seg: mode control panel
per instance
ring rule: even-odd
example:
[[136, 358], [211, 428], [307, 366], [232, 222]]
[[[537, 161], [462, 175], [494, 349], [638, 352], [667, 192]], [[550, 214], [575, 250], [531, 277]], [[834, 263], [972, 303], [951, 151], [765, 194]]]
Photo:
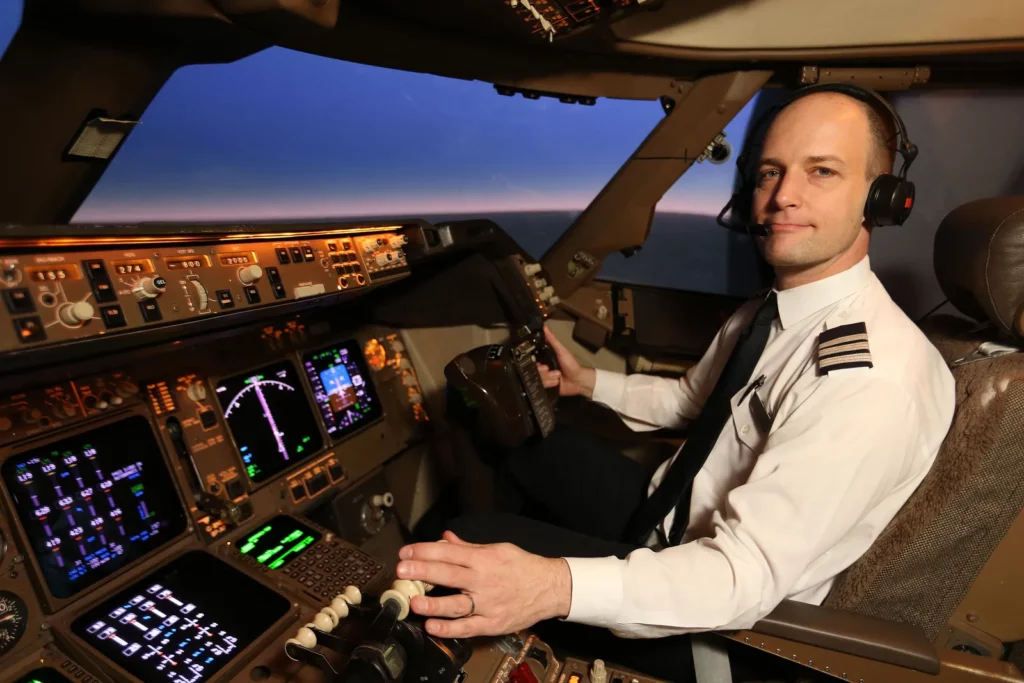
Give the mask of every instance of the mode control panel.
[[280, 302], [365, 288], [376, 282], [404, 275], [409, 269], [404, 247], [408, 240], [399, 225], [388, 228], [284, 233], [246, 236], [194, 237], [99, 239], [84, 237], [73, 248], [49, 248], [45, 241], [9, 254], [0, 249], [0, 352], [112, 334], [215, 315], [221, 315]]

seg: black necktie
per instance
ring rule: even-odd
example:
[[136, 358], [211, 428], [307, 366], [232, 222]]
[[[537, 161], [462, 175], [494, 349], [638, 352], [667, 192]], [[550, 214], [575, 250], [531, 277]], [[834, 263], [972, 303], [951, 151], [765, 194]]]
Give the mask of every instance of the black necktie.
[[720, 436], [723, 428], [731, 415], [731, 398], [748, 383], [767, 342], [772, 324], [778, 313], [776, 293], [772, 291], [742, 332], [699, 416], [690, 424], [684, 445], [661, 483], [634, 515], [627, 528], [625, 541], [642, 544], [673, 507], [678, 506], [667, 540], [671, 546], [679, 543], [688, 525], [692, 483]]

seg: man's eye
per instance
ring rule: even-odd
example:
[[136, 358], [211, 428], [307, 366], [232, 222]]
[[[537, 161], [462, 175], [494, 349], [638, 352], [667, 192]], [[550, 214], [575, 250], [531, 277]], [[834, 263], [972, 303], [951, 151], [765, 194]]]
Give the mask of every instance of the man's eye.
[[774, 179], [778, 174], [777, 170], [771, 169], [773, 170], [765, 170], [758, 173], [757, 179], [758, 183], [762, 183], [767, 180]]
[[819, 177], [829, 177], [835, 174], [833, 170], [826, 168], [822, 167], [818, 167], [813, 170]]

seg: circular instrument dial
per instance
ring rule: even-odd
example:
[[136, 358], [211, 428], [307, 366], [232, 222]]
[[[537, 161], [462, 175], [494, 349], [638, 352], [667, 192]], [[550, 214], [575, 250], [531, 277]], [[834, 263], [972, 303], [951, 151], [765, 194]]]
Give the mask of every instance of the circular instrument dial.
[[7, 591], [0, 591], [0, 657], [12, 649], [25, 633], [28, 618], [26, 605], [22, 599], [15, 594]]

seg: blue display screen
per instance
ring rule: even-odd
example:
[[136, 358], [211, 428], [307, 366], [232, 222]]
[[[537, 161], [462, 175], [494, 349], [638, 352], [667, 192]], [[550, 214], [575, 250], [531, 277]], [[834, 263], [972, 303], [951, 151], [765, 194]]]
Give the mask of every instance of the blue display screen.
[[65, 599], [112, 574], [184, 532], [187, 520], [149, 422], [139, 415], [9, 457], [2, 466], [2, 476], [52, 596]]
[[383, 414], [383, 408], [370, 378], [365, 360], [356, 341], [351, 340], [303, 355], [303, 363], [327, 431], [335, 442], [380, 418]]

